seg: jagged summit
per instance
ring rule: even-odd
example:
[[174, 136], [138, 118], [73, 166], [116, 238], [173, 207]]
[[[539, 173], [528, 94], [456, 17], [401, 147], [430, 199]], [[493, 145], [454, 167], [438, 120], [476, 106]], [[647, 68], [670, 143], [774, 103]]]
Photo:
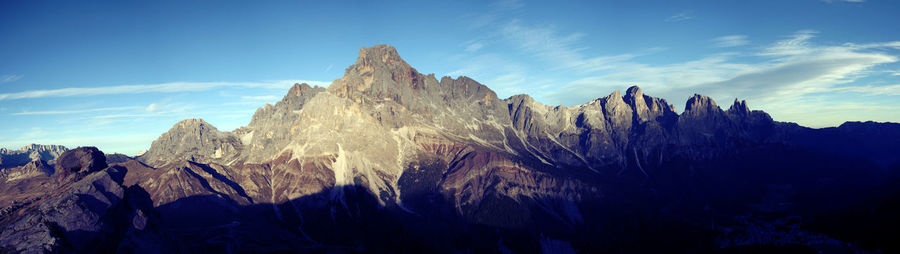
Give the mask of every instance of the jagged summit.
[[383, 44], [379, 44], [372, 47], [360, 47], [359, 54], [355, 66], [376, 66], [381, 65], [390, 66], [396, 64], [402, 66], [408, 66], [408, 64], [401, 58], [396, 49], [392, 46]]
[[308, 100], [313, 96], [318, 93], [326, 89], [318, 86], [311, 86], [307, 83], [303, 83], [297, 84], [295, 83], [281, 101], [281, 102], [294, 105], [295, 104], [301, 104]]
[[747, 104], [746, 100], [740, 100], [736, 98], [733, 104], [727, 111], [728, 113], [740, 115], [748, 115], [752, 112]]
[[722, 110], [718, 107], [713, 99], [707, 96], [699, 94], [695, 94], [690, 98], [688, 99], [685, 106], [685, 110], [683, 114], [694, 116], [706, 115], [711, 113], [720, 111]]

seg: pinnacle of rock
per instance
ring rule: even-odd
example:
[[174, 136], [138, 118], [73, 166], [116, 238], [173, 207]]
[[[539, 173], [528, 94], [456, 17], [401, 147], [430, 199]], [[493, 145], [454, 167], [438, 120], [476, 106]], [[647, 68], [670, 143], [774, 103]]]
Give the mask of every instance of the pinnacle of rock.
[[748, 105], [747, 104], [746, 100], [740, 100], [736, 98], [733, 104], [727, 111], [728, 113], [740, 115], [749, 115], [751, 111], [750, 110]]
[[637, 86], [630, 86], [626, 91], [626, 98], [639, 98], [643, 96], [643, 94], [641, 88]]

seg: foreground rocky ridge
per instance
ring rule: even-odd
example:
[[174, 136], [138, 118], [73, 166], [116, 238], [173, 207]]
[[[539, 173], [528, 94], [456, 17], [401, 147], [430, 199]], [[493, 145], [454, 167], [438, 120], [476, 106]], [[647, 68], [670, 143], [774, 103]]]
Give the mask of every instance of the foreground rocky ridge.
[[[90, 232], [134, 232], [116, 243], [177, 240], [178, 245], [164, 247], [186, 252], [268, 252], [305, 250], [398, 252], [532, 252], [536, 249], [593, 252], [652, 252], [669, 251], [700, 252], [749, 246], [800, 246], [809, 250], [831, 249], [866, 250], [893, 250], [889, 241], [830, 237], [842, 220], [828, 219], [831, 213], [855, 206], [861, 197], [887, 199], [879, 195], [900, 172], [900, 124], [848, 123], [837, 128], [813, 129], [774, 121], [766, 112], [751, 110], [745, 101], [737, 100], [725, 111], [707, 96], [695, 95], [688, 99], [681, 115], [665, 100], [647, 95], [637, 86], [573, 107], [544, 105], [525, 94], [500, 100], [488, 87], [466, 77], [453, 78], [422, 74], [401, 59], [394, 47], [378, 45], [360, 50], [357, 62], [327, 88], [295, 84], [280, 102], [259, 108], [248, 125], [233, 131], [221, 131], [200, 119], [183, 120], [153, 142], [150, 149], [136, 160], [117, 158], [110, 168], [89, 174], [127, 169], [110, 187], [114, 196], [122, 198], [115, 186], [135, 192], [142, 205], [113, 209], [114, 221], [145, 216], [147, 223], [116, 223], [114, 229], [91, 228]], [[68, 183], [86, 177], [79, 171], [57, 171], [46, 178]], [[37, 213], [31, 202], [14, 210], [21, 216]], [[891, 208], [875, 207], [865, 211], [889, 212]], [[893, 224], [883, 224], [870, 231], [888, 228]], [[75, 213], [104, 213], [102, 209]]]
[[118, 166], [108, 167], [104, 153], [93, 147], [80, 147], [61, 154], [53, 172], [49, 174], [50, 179], [48, 185], [36, 186], [18, 186], [31, 192], [40, 194], [11, 206], [5, 207], [0, 218], [0, 251], [33, 253], [56, 252], [135, 252], [157, 253], [164, 250], [166, 245], [153, 229], [152, 222], [155, 219], [149, 197], [140, 187], [127, 187], [122, 184], [128, 168]]

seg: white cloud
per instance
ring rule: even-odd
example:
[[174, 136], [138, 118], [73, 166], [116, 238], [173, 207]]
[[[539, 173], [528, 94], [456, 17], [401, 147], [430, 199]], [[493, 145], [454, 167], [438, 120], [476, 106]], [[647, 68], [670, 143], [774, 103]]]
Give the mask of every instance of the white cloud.
[[4, 83], [13, 82], [18, 80], [24, 77], [24, 75], [2, 75], [4, 76], [0, 77], [0, 83]]
[[175, 82], [158, 84], [140, 85], [126, 85], [102, 87], [78, 87], [42, 90], [35, 90], [0, 94], [0, 100], [24, 99], [33, 98], [58, 97], [103, 95], [122, 94], [161, 93], [189, 92], [204, 91], [224, 87], [266, 88], [273, 89], [286, 89], [295, 83], [306, 83], [318, 86], [327, 86], [331, 82], [318, 81], [296, 80], [286, 80], [284, 81], [254, 82]]
[[727, 36], [723, 36], [715, 38], [711, 40], [714, 46], [723, 48], [728, 47], [735, 47], [744, 45], [749, 44], [749, 40], [747, 40], [747, 36], [743, 35], [729, 35]]
[[669, 17], [664, 20], [667, 22], [677, 22], [689, 20], [694, 18], [694, 17], [691, 13], [687, 11], [683, 11], [683, 12], [677, 14]]
[[821, 1], [829, 3], [838, 2], [844, 2], [857, 3], [861, 3], [866, 1], [864, 0], [823, 0]]

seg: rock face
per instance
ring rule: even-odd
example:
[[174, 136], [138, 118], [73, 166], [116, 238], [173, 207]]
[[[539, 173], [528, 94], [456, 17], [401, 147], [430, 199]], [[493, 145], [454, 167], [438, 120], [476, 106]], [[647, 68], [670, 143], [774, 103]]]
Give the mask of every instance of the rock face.
[[[850, 204], [855, 195], [871, 195], [866, 188], [896, 177], [883, 167], [900, 161], [883, 147], [894, 147], [899, 126], [846, 125], [834, 130], [816, 130], [773, 121], [765, 112], [751, 110], [743, 100], [723, 111], [711, 98], [699, 94], [689, 98], [681, 115], [664, 99], [652, 97], [636, 86], [572, 107], [545, 105], [524, 94], [500, 100], [491, 89], [467, 77], [452, 78], [421, 74], [404, 61], [393, 47], [380, 45], [361, 49], [355, 63], [327, 88], [295, 83], [281, 101], [258, 109], [248, 125], [232, 131], [221, 131], [200, 119], [183, 120], [153, 142], [149, 150], [135, 159], [117, 156], [109, 169], [93, 150], [80, 148], [59, 157], [53, 177], [75, 197], [91, 196], [101, 189], [107, 192], [99, 205], [82, 204], [92, 209], [78, 210], [68, 205], [89, 201], [45, 198], [15, 208], [16, 217], [89, 232], [131, 232], [113, 243], [121, 250], [132, 250], [146, 239], [177, 239], [177, 250], [188, 252], [290, 252], [319, 249], [323, 252], [532, 252], [537, 249], [595, 252], [706, 252], [745, 245], [744, 236], [773, 235], [784, 237], [761, 240], [760, 245], [809, 245], [815, 239], [828, 239], [826, 246], [848, 246], [842, 241], [804, 230], [779, 231], [790, 218], [760, 227], [753, 223], [773, 223], [735, 219], [746, 214], [767, 213], [808, 215], [807, 211], [832, 211], [837, 204]], [[55, 217], [27, 217], [33, 214], [56, 214], [42, 204], [59, 204], [74, 214], [88, 214], [87, 226], [58, 221]], [[81, 238], [57, 234], [26, 243], [14, 239], [2, 244], [14, 249], [41, 244], [45, 250], [60, 250], [58, 242]], [[1, 231], [12, 239], [52, 232], [51, 227]], [[878, 132], [888, 139], [861, 145], [850, 142], [858, 130], [872, 140]], [[127, 167], [127, 174], [109, 184], [102, 175]], [[141, 199], [143, 205], [124, 205], [116, 199]], [[838, 193], [827, 200], [816, 200], [815, 194]], [[842, 156], [846, 149], [856, 149], [854, 160]], [[95, 237], [87, 237], [77, 243], [98, 243]], [[99, 188], [78, 189], [88, 181]], [[26, 222], [3, 218], [10, 225]], [[96, 250], [73, 244], [75, 250]]]

